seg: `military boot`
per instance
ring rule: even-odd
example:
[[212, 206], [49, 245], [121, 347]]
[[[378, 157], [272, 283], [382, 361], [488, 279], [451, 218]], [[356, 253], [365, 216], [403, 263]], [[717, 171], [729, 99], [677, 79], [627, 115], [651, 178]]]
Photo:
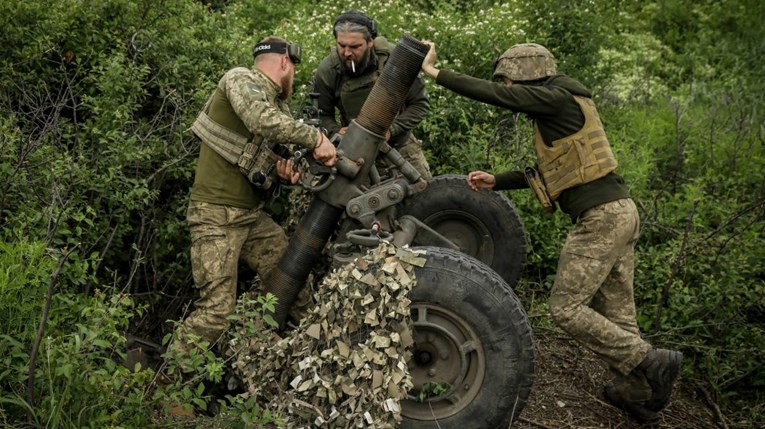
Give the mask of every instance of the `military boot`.
[[663, 349], [651, 348], [643, 360], [634, 371], [640, 371], [645, 377], [652, 389], [652, 394], [651, 399], [646, 402], [644, 406], [653, 411], [658, 412], [665, 408], [669, 401], [674, 383], [680, 372], [682, 357], [682, 352]]
[[610, 404], [624, 411], [633, 419], [645, 427], [653, 428], [658, 427], [659, 421], [657, 412], [646, 407], [646, 401], [641, 401], [629, 399], [627, 395], [620, 391], [620, 389], [612, 383], [608, 383], [604, 388], [604, 397]]

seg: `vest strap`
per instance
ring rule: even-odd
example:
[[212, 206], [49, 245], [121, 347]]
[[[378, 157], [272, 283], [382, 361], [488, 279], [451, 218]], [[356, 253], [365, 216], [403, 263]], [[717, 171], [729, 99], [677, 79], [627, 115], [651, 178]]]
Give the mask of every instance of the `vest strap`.
[[279, 147], [281, 154], [276, 154], [265, 139], [258, 146], [244, 136], [229, 129], [217, 123], [203, 110], [192, 124], [191, 129], [204, 143], [228, 162], [238, 167], [251, 183], [264, 189], [269, 189], [275, 184], [274, 171], [274, 164], [284, 156], [289, 156], [289, 152]]
[[247, 138], [229, 129], [222, 126], [211, 119], [206, 112], [202, 111], [191, 126], [191, 130], [206, 144], [217, 153], [229, 162], [235, 165], [239, 164], [239, 160], [248, 143]]

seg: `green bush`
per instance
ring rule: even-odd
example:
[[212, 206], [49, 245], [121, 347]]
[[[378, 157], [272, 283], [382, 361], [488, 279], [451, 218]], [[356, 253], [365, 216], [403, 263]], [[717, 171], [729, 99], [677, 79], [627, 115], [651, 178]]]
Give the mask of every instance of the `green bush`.
[[[149, 421], [151, 410], [145, 408], [148, 399], [147, 390], [152, 378], [152, 372], [140, 371], [134, 373], [120, 364], [125, 340], [124, 334], [129, 318], [142, 312], [134, 306], [127, 295], [98, 293], [91, 298], [80, 295], [55, 294], [51, 307], [51, 318], [45, 328], [35, 369], [35, 381], [32, 392], [27, 391], [30, 354], [27, 341], [31, 343], [33, 335], [19, 335], [16, 331], [0, 337], [0, 369], [0, 384], [7, 393], [0, 399], [7, 419], [18, 422], [25, 421], [29, 414], [37, 427], [110, 427], [121, 426], [136, 427], [145, 426]], [[34, 334], [39, 325], [38, 320], [23, 329], [20, 333]]]
[[3, 335], [14, 337], [18, 340], [26, 342], [32, 340], [35, 328], [38, 324], [43, 304], [42, 299], [45, 295], [45, 290], [55, 263], [54, 259], [47, 255], [43, 244], [38, 242], [34, 243], [20, 241], [15, 243], [0, 242], [0, 309], [0, 328]]

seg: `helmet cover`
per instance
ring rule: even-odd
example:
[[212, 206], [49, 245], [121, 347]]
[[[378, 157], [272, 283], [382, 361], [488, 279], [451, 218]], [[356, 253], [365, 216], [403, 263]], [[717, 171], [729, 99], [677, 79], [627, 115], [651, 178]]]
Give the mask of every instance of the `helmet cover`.
[[505, 77], [513, 81], [531, 81], [540, 79], [554, 75], [557, 71], [554, 57], [548, 49], [541, 45], [533, 43], [523, 43], [514, 45], [500, 55], [495, 64], [494, 73], [494, 77]]

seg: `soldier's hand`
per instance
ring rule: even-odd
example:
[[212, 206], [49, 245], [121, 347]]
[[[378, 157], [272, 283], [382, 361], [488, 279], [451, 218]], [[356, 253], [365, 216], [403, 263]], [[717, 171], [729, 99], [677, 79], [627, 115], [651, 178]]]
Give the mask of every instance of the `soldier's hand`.
[[293, 185], [297, 183], [300, 177], [300, 173], [293, 170], [293, 164], [292, 160], [285, 159], [277, 160], [276, 167], [277, 175], [281, 178], [288, 181]]
[[319, 142], [314, 148], [312, 153], [314, 158], [322, 163], [327, 166], [333, 166], [336, 162], [336, 148], [330, 141], [323, 133], [319, 133]]
[[428, 46], [429, 46], [429, 50], [424, 59], [421, 68], [424, 74], [425, 74], [431, 78], [436, 79], [439, 73], [439, 69], [435, 67], [436, 60], [436, 56], [437, 56], [434, 43], [426, 40], [421, 41]]
[[491, 189], [495, 186], [496, 182], [495, 176], [489, 173], [481, 171], [473, 171], [468, 174], [467, 180], [469, 185], [473, 190], [484, 189]]

